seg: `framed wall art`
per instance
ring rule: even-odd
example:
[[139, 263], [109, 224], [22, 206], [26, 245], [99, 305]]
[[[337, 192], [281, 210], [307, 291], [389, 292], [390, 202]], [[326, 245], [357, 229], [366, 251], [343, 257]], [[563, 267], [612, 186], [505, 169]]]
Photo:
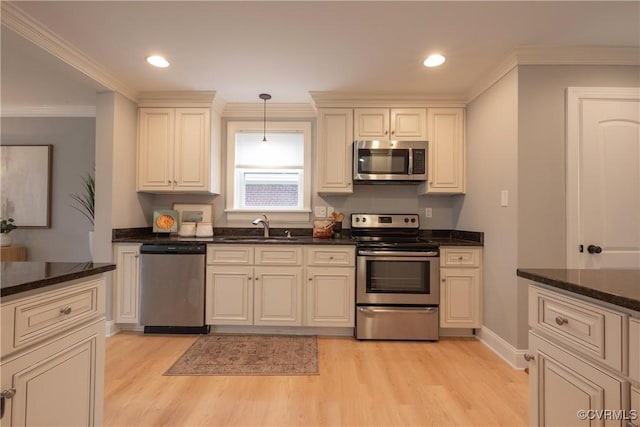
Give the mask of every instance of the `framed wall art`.
[[180, 223], [185, 222], [209, 222], [213, 223], [214, 215], [214, 209], [213, 204], [196, 204], [174, 203], [172, 208], [178, 212], [178, 218]]
[[16, 225], [23, 228], [49, 228], [51, 223], [52, 145], [33, 145], [29, 146], [3, 145], [0, 149], [0, 180], [1, 208], [0, 215], [4, 218], [14, 218]]

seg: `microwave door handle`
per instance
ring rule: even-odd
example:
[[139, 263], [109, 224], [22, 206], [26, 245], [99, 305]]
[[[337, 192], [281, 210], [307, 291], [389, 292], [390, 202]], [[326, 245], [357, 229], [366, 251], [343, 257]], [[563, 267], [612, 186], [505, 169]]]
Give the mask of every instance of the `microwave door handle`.
[[408, 152], [409, 155], [408, 160], [409, 164], [408, 165], [408, 175], [412, 175], [413, 173], [413, 149], [409, 147]]

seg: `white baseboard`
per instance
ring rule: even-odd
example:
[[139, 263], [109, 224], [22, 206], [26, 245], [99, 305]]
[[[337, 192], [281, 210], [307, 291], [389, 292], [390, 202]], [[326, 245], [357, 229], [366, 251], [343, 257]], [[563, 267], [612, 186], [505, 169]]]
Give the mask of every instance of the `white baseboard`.
[[476, 337], [484, 344], [515, 369], [522, 370], [528, 367], [528, 363], [524, 359], [524, 355], [528, 350], [521, 350], [514, 347], [494, 332], [483, 325], [482, 328], [476, 331]]
[[118, 328], [113, 320], [107, 320], [105, 324], [105, 336], [108, 337], [112, 336], [118, 333], [119, 332], [119, 328]]

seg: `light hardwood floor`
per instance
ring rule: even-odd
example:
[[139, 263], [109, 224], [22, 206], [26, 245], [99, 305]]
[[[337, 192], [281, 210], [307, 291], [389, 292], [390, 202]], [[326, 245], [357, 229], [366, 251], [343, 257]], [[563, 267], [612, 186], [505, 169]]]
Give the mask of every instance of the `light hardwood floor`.
[[464, 338], [444, 338], [437, 342], [358, 341], [352, 338], [322, 337], [318, 339], [320, 376], [162, 376], [194, 340], [194, 336], [145, 335], [137, 333], [121, 333], [107, 339], [104, 426], [526, 426], [528, 422], [527, 374], [513, 369], [477, 340]]

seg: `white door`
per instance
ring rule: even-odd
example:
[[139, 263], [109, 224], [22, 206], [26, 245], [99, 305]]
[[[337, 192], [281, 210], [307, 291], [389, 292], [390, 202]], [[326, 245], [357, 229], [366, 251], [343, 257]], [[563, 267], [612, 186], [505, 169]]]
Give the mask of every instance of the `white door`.
[[569, 268], [640, 268], [640, 88], [568, 88], [567, 180], [567, 232], [567, 262]]

